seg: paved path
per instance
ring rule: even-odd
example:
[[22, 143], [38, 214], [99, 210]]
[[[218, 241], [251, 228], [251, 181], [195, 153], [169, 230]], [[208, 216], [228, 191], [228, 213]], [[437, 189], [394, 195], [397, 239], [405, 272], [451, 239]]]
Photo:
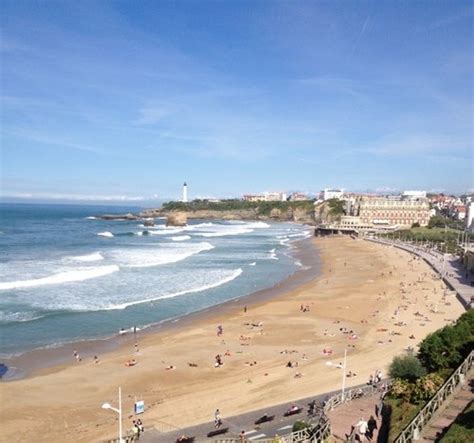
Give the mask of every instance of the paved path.
[[377, 425], [372, 437], [372, 441], [377, 442], [378, 432], [381, 426], [381, 418], [378, 418], [376, 412], [376, 406], [381, 407], [380, 393], [377, 394], [353, 400], [351, 402], [344, 404], [329, 412], [328, 416], [330, 420], [332, 435], [339, 439], [346, 441], [349, 435], [351, 434], [352, 426], [356, 425], [361, 419], [368, 421], [371, 416], [376, 419]]
[[387, 245], [393, 246], [407, 251], [413, 253], [422, 258], [440, 275], [448, 286], [457, 293], [457, 295], [467, 309], [473, 306], [474, 296], [474, 288], [471, 284], [471, 280], [465, 276], [465, 271], [462, 266], [460, 259], [449, 254], [443, 254], [426, 248], [413, 245], [402, 242], [375, 238], [368, 238], [368, 240]]
[[[281, 435], [291, 433], [294, 422], [301, 419], [308, 422], [307, 410], [308, 403], [315, 399], [318, 402], [323, 400], [339, 392], [338, 390], [332, 392], [310, 397], [292, 402], [282, 404], [235, 416], [229, 417], [225, 417], [225, 411], [221, 411], [223, 419], [223, 424], [222, 428], [229, 428], [228, 432], [223, 435], [215, 438], [238, 438], [241, 431], [245, 431], [246, 440], [251, 441], [266, 438], [274, 437], [276, 434]], [[174, 443], [179, 436], [183, 435], [195, 437], [196, 441], [205, 441], [208, 433], [214, 430], [214, 422], [209, 422], [199, 425], [166, 433], [160, 432], [156, 429], [147, 431], [141, 436], [139, 441], [142, 443]], [[303, 408], [302, 412], [296, 415], [289, 417], [284, 417], [284, 413], [293, 405]], [[265, 414], [269, 416], [276, 415], [273, 421], [256, 426], [254, 422]], [[210, 416], [212, 416], [213, 412], [210, 407]], [[361, 385], [353, 388], [361, 387], [366, 385]], [[159, 423], [154, 425], [159, 428]]]

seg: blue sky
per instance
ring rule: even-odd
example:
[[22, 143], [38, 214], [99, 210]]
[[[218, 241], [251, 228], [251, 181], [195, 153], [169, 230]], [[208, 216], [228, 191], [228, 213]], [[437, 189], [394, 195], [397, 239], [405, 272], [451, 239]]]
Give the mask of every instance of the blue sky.
[[337, 186], [355, 190], [423, 189], [462, 192], [473, 188], [473, 28], [474, 8], [471, 1], [211, 1], [2, 1], [1, 29], [1, 189], [3, 197], [60, 200], [116, 200], [136, 202], [178, 197], [183, 180], [188, 181], [190, 197], [225, 197], [269, 190], [297, 190], [315, 192], [325, 187]]

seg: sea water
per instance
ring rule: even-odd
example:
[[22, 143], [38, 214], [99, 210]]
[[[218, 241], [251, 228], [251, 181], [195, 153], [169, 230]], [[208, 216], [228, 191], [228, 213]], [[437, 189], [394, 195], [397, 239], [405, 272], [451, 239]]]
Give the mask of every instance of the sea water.
[[0, 210], [0, 355], [13, 355], [37, 348], [74, 341], [115, 335], [121, 328], [144, 327], [206, 308], [277, 284], [294, 272], [300, 265], [292, 255], [292, 242], [310, 235], [308, 228], [291, 223], [191, 220], [186, 227], [165, 227], [165, 219], [156, 219], [154, 227], [145, 227], [142, 221], [104, 221], [96, 218], [97, 214], [138, 212], [141, 208], [68, 205], [46, 205], [2, 204]]

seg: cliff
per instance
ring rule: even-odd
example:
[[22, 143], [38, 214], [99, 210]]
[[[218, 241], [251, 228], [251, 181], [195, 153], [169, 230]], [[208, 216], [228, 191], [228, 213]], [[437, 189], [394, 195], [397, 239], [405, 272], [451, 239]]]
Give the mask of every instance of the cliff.
[[144, 211], [140, 215], [144, 217], [167, 217], [168, 220], [173, 219], [179, 214], [184, 214], [187, 219], [200, 219], [223, 220], [259, 220], [292, 221], [302, 223], [314, 224], [314, 220], [312, 211], [308, 211], [300, 208], [289, 208], [285, 210], [277, 208], [272, 209], [269, 213], [261, 213], [258, 208], [244, 209], [232, 209], [224, 210], [206, 209], [183, 211], [168, 210], [160, 208]]
[[167, 220], [166, 225], [169, 226], [186, 226], [187, 224], [187, 214], [184, 212], [179, 212], [175, 211], [177, 212], [169, 213], [167, 216]]
[[[97, 217], [106, 220], [145, 220], [160, 217], [167, 217], [167, 225], [174, 226], [181, 226], [186, 225], [188, 219], [235, 220], [289, 221], [308, 224], [317, 224], [339, 219], [344, 213], [343, 202], [334, 199], [314, 205], [313, 201], [283, 202], [253, 202], [234, 200], [230, 200], [219, 202], [195, 201], [189, 203], [175, 202], [166, 203], [160, 208], [146, 210], [137, 215], [133, 214], [117, 215], [103, 215]], [[153, 221], [147, 220], [148, 225], [152, 225]]]

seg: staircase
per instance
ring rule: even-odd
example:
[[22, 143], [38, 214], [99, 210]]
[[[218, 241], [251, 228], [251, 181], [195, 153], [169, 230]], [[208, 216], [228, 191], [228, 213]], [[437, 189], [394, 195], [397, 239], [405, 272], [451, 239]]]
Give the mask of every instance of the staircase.
[[451, 424], [455, 421], [459, 414], [463, 412], [466, 408], [474, 399], [474, 379], [470, 379], [469, 383], [467, 383], [454, 395], [452, 400], [447, 405], [427, 426], [424, 430], [419, 441], [421, 442], [428, 443], [438, 442], [447, 430]]

